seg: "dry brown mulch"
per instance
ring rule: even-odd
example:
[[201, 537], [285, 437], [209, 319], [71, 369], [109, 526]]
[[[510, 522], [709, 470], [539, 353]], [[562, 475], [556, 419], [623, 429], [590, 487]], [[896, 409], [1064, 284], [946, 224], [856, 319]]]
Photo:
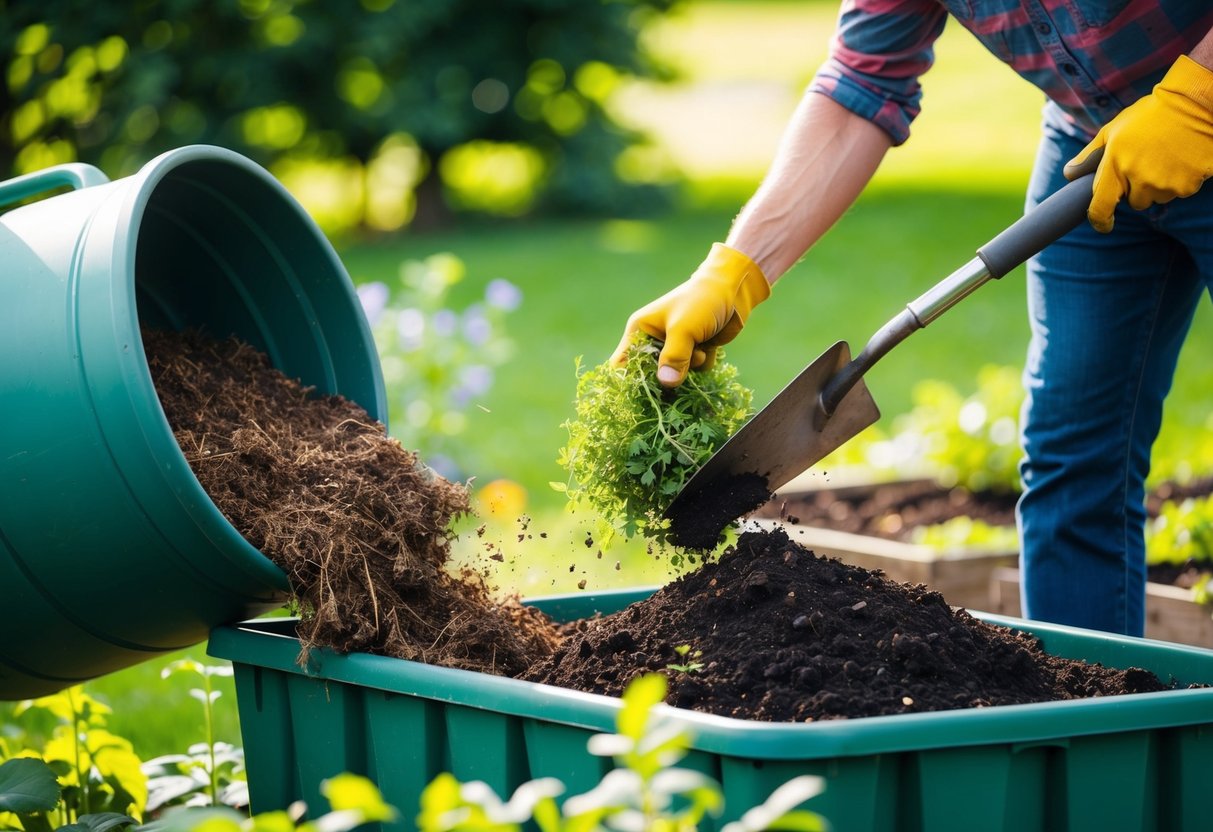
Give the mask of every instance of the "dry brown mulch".
[[467, 488], [436, 475], [356, 404], [338, 396], [318, 395], [275, 369], [264, 354], [235, 339], [216, 341], [196, 332], [145, 331], [144, 344], [156, 389], [176, 438], [200, 483], [236, 530], [285, 572], [303, 614], [298, 633], [305, 649], [322, 646], [345, 652], [366, 652], [501, 675], [517, 675], [551, 651], [558, 638], [545, 616], [513, 600], [497, 601], [479, 574], [448, 571], [452, 520], [470, 509]]

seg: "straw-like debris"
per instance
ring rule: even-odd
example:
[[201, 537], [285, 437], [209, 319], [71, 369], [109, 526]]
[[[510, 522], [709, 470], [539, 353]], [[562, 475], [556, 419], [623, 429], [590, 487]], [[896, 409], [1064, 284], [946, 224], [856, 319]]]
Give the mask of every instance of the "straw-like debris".
[[195, 332], [146, 331], [144, 343], [157, 392], [180, 447], [209, 497], [243, 536], [285, 572], [303, 613], [298, 632], [305, 650], [322, 645], [344, 652], [367, 652], [502, 675], [516, 675], [552, 650], [557, 638], [548, 620], [515, 600], [497, 601], [476, 573], [451, 574], [448, 567], [452, 520], [470, 509], [467, 488], [436, 475], [359, 406], [338, 396], [320, 396], [274, 369], [265, 355], [235, 338], [219, 342]]

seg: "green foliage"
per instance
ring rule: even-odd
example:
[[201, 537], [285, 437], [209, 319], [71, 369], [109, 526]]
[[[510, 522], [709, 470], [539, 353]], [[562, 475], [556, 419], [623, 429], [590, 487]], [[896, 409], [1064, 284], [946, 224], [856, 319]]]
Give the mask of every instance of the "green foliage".
[[[0, 829], [21, 829], [27, 832], [48, 832], [56, 828], [51, 819], [62, 821], [65, 815], [60, 804], [62, 796], [54, 769], [43, 760], [34, 758], [15, 758], [0, 764]], [[134, 826], [138, 823], [132, 816], [114, 812], [99, 812], [79, 815], [74, 821], [56, 827], [62, 832], [112, 832]]]
[[288, 810], [269, 811], [250, 816], [226, 807], [179, 808], [166, 814], [162, 820], [141, 828], [138, 832], [347, 832], [367, 823], [391, 822], [398, 815], [394, 808], [386, 803], [377, 787], [365, 777], [349, 773], [343, 773], [321, 782], [320, 792], [329, 802], [331, 811], [306, 822], [300, 822], [301, 813], [307, 808], [301, 804], [295, 804]]
[[676, 653], [683, 662], [666, 665], [668, 669], [676, 672], [687, 673], [692, 673], [704, 668], [704, 663], [700, 660], [703, 656], [702, 651], [693, 649], [688, 643], [674, 648]]
[[[6, 744], [0, 746], [0, 755], [7, 754], [7, 749], [19, 749], [12, 757], [34, 759], [45, 764], [57, 779], [60, 789], [52, 806], [31, 815], [19, 815], [19, 826], [29, 832], [44, 832], [49, 828], [81, 823], [101, 823], [103, 818], [139, 817], [147, 798], [146, 778], [141, 769], [141, 763], [128, 739], [112, 734], [106, 726], [109, 707], [90, 696], [79, 685], [53, 695], [19, 703], [13, 711], [14, 720], [8, 727]], [[0, 816], [0, 829], [7, 823]], [[15, 826], [10, 817], [7, 827]]]
[[1193, 566], [1201, 570], [1202, 575], [1193, 585], [1193, 600], [1198, 604], [1213, 605], [1213, 494], [1199, 498], [1190, 498], [1179, 502], [1168, 501], [1163, 504], [1157, 517], [1149, 522], [1146, 529], [1146, 564], [1165, 564], [1177, 566]]
[[[563, 785], [553, 777], [526, 782], [504, 803], [484, 782], [461, 783], [449, 773], [435, 778], [423, 792], [417, 823], [420, 832], [520, 832], [528, 819], [543, 832], [592, 832], [609, 829], [655, 832], [689, 832], [708, 816], [719, 816], [725, 807], [720, 785], [702, 773], [675, 767], [691, 747], [690, 735], [654, 718], [654, 708], [664, 700], [668, 686], [664, 675], [650, 674], [633, 679], [625, 691], [616, 724], [617, 733], [593, 735], [587, 746], [591, 754], [613, 758], [616, 766], [590, 791], [570, 797], [559, 807], [554, 799], [563, 792]], [[739, 820], [725, 825], [722, 832], [757, 832], [768, 828], [808, 832], [827, 828], [822, 817], [796, 807], [821, 791], [822, 780], [802, 775], [779, 787], [763, 804], [745, 813]]]
[[1018, 440], [1018, 420], [1023, 394], [1018, 369], [1011, 367], [986, 365], [977, 373], [977, 390], [966, 397], [949, 383], [934, 378], [918, 382], [912, 390], [913, 409], [895, 420], [895, 434], [891, 447], [881, 449], [887, 463], [908, 468], [926, 468], [944, 487], [961, 486], [973, 491], [1016, 493], [1021, 487], [1018, 470], [1021, 453]]
[[625, 182], [618, 172], [620, 158], [640, 137], [614, 123], [604, 99], [623, 77], [661, 75], [638, 36], [645, 23], [669, 9], [675, 0], [609, 0], [597, 3], [475, 0], [435, 3], [376, 0], [339, 4], [284, 0], [148, 0], [137, 5], [49, 0], [34, 4], [8, 1], [0, 5], [0, 43], [5, 80], [0, 86], [0, 169], [19, 173], [74, 159], [100, 164], [110, 175], [125, 175], [155, 154], [188, 143], [208, 143], [235, 149], [267, 165], [287, 165], [308, 159], [353, 160], [355, 174], [364, 173], [368, 208], [382, 182], [403, 202], [414, 183], [440, 169], [447, 154], [479, 141], [531, 149], [539, 158], [538, 182], [548, 205], [565, 210], [597, 210], [654, 201], [660, 192], [651, 184]]
[[602, 538], [619, 529], [629, 538], [639, 533], [662, 544], [668, 543], [668, 522], [661, 517], [670, 500], [708, 459], [751, 415], [751, 391], [737, 381], [737, 368], [724, 362], [721, 353], [713, 369], [690, 372], [681, 387], [665, 390], [656, 380], [658, 344], [639, 333], [623, 367], [613, 367], [606, 363], [584, 372], [578, 359], [575, 417], [563, 423], [568, 433], [567, 445], [559, 451], [558, 462], [570, 473], [568, 483], [552, 483], [553, 487], [566, 493], [571, 510], [589, 509], [603, 520]]
[[941, 552], [959, 549], [965, 549], [991, 553], [1009, 553], [1018, 551], [1019, 544], [1017, 531], [1014, 526], [995, 526], [967, 516], [959, 516], [939, 524], [915, 528], [912, 542], [928, 546]]
[[59, 800], [60, 790], [55, 773], [45, 761], [33, 758], [14, 758], [0, 764], [0, 813], [26, 814], [49, 811], [55, 808]]
[[475, 467], [459, 437], [467, 430], [469, 408], [476, 407], [494, 383], [495, 370], [512, 356], [515, 345], [506, 330], [506, 319], [522, 302], [521, 291], [502, 278], [488, 282], [483, 296], [459, 309], [452, 299], [452, 292], [466, 277], [463, 261], [449, 254], [436, 254], [421, 260], [402, 263], [395, 283], [367, 283], [359, 287], [359, 295], [372, 327], [382, 363], [386, 387], [390, 391], [389, 420], [393, 432], [408, 448], [418, 450], [429, 465], [452, 480], [465, 479]]
[[1189, 563], [1204, 564], [1213, 570], [1213, 494], [1207, 497], [1187, 499], [1179, 502], [1168, 501], [1163, 504], [1158, 516], [1148, 523], [1146, 539], [1147, 563], [1183, 565]]
[[177, 674], [197, 676], [203, 687], [189, 689], [190, 695], [201, 703], [204, 717], [205, 742], [192, 744], [184, 754], [163, 755], [143, 763], [142, 769], [148, 780], [148, 795], [145, 809], [150, 814], [156, 814], [171, 806], [213, 806], [218, 805], [247, 806], [248, 802], [243, 750], [216, 740], [214, 732], [214, 703], [222, 695], [211, 680], [232, 676], [231, 664], [208, 665], [190, 658], [170, 662], [162, 671], [161, 676], [166, 679]]

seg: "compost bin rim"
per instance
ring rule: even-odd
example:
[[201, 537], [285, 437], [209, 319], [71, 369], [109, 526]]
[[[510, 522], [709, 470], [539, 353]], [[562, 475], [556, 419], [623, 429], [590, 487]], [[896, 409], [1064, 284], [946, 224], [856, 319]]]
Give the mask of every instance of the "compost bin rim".
[[[927, 750], [948, 747], [1007, 744], [1017, 749], [1038, 745], [1062, 745], [1071, 737], [1206, 724], [1213, 721], [1213, 687], [1062, 701], [800, 723], [756, 722], [660, 705], [659, 714], [694, 733], [694, 748], [737, 758], [794, 760]], [[208, 654], [246, 665], [500, 713], [515, 718], [534, 719], [612, 733], [621, 702], [618, 698], [481, 673], [368, 654], [338, 655], [326, 649], [312, 649], [306, 670], [298, 665], [299, 641], [287, 632], [297, 619], [282, 618], [247, 622], [213, 630]], [[1087, 638], [1104, 634], [983, 613], [973, 614], [982, 620], [1031, 632], [1042, 630]], [[1209, 665], [1207, 682], [1213, 682], [1213, 651], [1139, 639], [1131, 641], [1140, 649], [1158, 648], [1182, 655], [1188, 653]], [[554, 596], [538, 600], [559, 602], [574, 596]]]

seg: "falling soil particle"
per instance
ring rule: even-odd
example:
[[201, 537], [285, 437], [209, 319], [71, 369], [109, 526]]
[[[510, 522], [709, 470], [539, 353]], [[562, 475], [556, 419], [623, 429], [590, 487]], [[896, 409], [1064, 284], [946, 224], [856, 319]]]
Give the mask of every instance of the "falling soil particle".
[[772, 496], [766, 478], [756, 474], [737, 474], [677, 500], [670, 511], [671, 539], [677, 547], [700, 552], [712, 552], [722, 541], [722, 533], [731, 523], [768, 502]]
[[284, 571], [303, 614], [298, 633], [306, 650], [323, 645], [344, 652], [368, 652], [503, 675], [516, 675], [552, 650], [558, 639], [549, 620], [514, 600], [498, 601], [476, 573], [453, 574], [448, 568], [451, 519], [470, 510], [466, 488], [437, 476], [356, 404], [337, 396], [318, 396], [273, 368], [266, 356], [234, 338], [219, 343], [196, 332], [173, 333], [146, 331], [143, 340], [156, 389], [175, 436], [200, 483], [215, 504], [244, 537]]
[[[645, 672], [663, 671], [670, 677], [669, 704], [731, 717], [771, 721], [807, 721], [1014, 704], [1162, 690], [1166, 687], [1151, 673], [1140, 669], [1117, 670], [1045, 654], [1034, 636], [983, 622], [948, 606], [937, 592], [889, 581], [879, 573], [818, 556], [790, 541], [782, 530], [744, 534], [713, 563], [709, 563], [616, 614], [566, 625], [566, 640], [554, 654], [524, 675], [524, 679], [617, 696], [631, 679]], [[679, 670], [687, 647], [700, 654], [695, 670]]]

